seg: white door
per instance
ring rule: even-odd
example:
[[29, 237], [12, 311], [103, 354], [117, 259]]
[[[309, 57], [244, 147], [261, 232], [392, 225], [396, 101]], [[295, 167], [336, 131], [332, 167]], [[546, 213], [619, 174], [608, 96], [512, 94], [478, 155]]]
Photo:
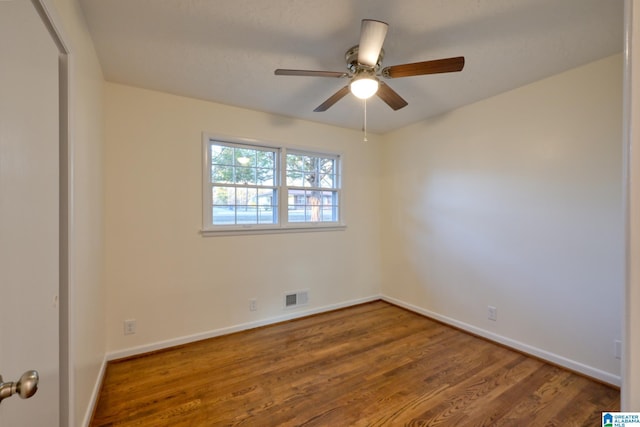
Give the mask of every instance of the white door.
[[59, 111], [58, 50], [31, 2], [27, 0], [0, 0], [0, 373], [4, 382], [17, 381], [25, 370], [38, 370], [40, 377], [37, 393], [29, 399], [21, 399], [18, 394], [0, 401], [0, 426], [46, 427], [59, 425], [59, 314], [57, 297], [59, 286]]

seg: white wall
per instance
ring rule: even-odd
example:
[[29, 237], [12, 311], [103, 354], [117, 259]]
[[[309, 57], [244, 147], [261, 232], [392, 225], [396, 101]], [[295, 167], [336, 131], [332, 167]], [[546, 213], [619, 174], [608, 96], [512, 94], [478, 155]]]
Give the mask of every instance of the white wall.
[[[263, 321], [292, 313], [283, 309], [283, 292], [309, 288], [310, 302], [306, 309], [312, 310], [378, 295], [380, 287], [380, 264], [379, 144], [373, 134], [365, 144], [358, 132], [114, 84], [107, 83], [105, 109], [106, 124], [105, 167], [106, 274], [108, 313], [107, 319], [108, 351], [113, 352], [139, 347], [146, 348], [155, 344], [253, 322]], [[344, 206], [347, 224], [346, 231], [218, 237], [202, 237], [199, 232], [202, 224], [201, 175], [202, 131], [216, 134], [266, 140], [274, 143], [340, 151], [344, 156]], [[137, 319], [137, 334], [123, 336], [124, 319]], [[257, 298], [258, 311], [249, 312], [249, 298]]]
[[81, 10], [77, 0], [52, 0], [51, 4], [65, 41], [71, 50], [69, 65], [70, 69], [70, 154], [69, 168], [72, 175], [70, 195], [70, 232], [69, 311], [72, 323], [69, 330], [70, 384], [69, 404], [71, 412], [68, 417], [68, 425], [79, 425], [90, 415], [93, 391], [100, 380], [100, 371], [106, 350], [105, 310], [103, 277], [103, 173], [102, 169], [103, 123], [102, 99], [103, 75]]
[[[624, 249], [622, 196], [622, 56], [616, 55], [480, 102], [386, 135], [384, 149], [386, 186], [383, 199], [388, 210], [385, 217], [383, 294], [476, 332], [528, 350], [607, 381], [619, 383], [620, 361], [613, 356], [614, 340], [621, 340], [621, 313], [624, 276]], [[487, 319], [487, 305], [498, 307], [498, 320], [494, 322]]]

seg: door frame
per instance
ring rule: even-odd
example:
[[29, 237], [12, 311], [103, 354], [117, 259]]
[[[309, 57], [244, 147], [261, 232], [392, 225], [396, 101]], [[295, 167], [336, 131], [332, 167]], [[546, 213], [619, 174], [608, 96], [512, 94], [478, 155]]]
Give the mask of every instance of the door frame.
[[58, 292], [59, 308], [59, 384], [60, 426], [76, 425], [74, 418], [75, 410], [74, 395], [75, 381], [73, 335], [72, 330], [74, 317], [73, 310], [74, 259], [73, 182], [73, 117], [74, 81], [72, 77], [73, 54], [69, 42], [62, 29], [62, 21], [57, 14], [52, 0], [30, 0], [58, 49], [59, 101], [59, 249], [59, 288]]
[[[621, 405], [621, 411], [640, 411], [640, 363], [638, 359], [640, 352], [640, 307], [636, 304], [640, 299], [640, 221], [640, 151], [640, 70], [640, 2], [632, 0], [625, 0], [624, 9], [624, 81], [623, 130], [624, 192], [625, 238], [626, 242], [625, 253], [625, 285], [623, 315], [623, 343]], [[638, 46], [636, 51], [632, 50], [634, 44]]]

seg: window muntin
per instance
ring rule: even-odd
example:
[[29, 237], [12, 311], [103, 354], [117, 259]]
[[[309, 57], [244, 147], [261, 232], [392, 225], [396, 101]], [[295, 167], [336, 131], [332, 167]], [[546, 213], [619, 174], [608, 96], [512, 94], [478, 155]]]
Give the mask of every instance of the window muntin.
[[336, 154], [316, 153], [303, 150], [269, 146], [243, 142], [224, 141], [205, 136], [204, 143], [205, 159], [203, 205], [203, 231], [263, 230], [272, 231], [313, 227], [317, 228], [342, 226], [340, 215], [340, 166], [340, 156]]

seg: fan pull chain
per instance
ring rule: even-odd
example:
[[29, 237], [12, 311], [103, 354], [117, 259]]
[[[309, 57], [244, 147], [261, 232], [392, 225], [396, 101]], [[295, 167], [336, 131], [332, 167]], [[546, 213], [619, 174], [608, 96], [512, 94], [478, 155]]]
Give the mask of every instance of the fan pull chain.
[[368, 142], [367, 135], [367, 101], [368, 100], [364, 99], [364, 118], [363, 129], [364, 135], [363, 142]]

